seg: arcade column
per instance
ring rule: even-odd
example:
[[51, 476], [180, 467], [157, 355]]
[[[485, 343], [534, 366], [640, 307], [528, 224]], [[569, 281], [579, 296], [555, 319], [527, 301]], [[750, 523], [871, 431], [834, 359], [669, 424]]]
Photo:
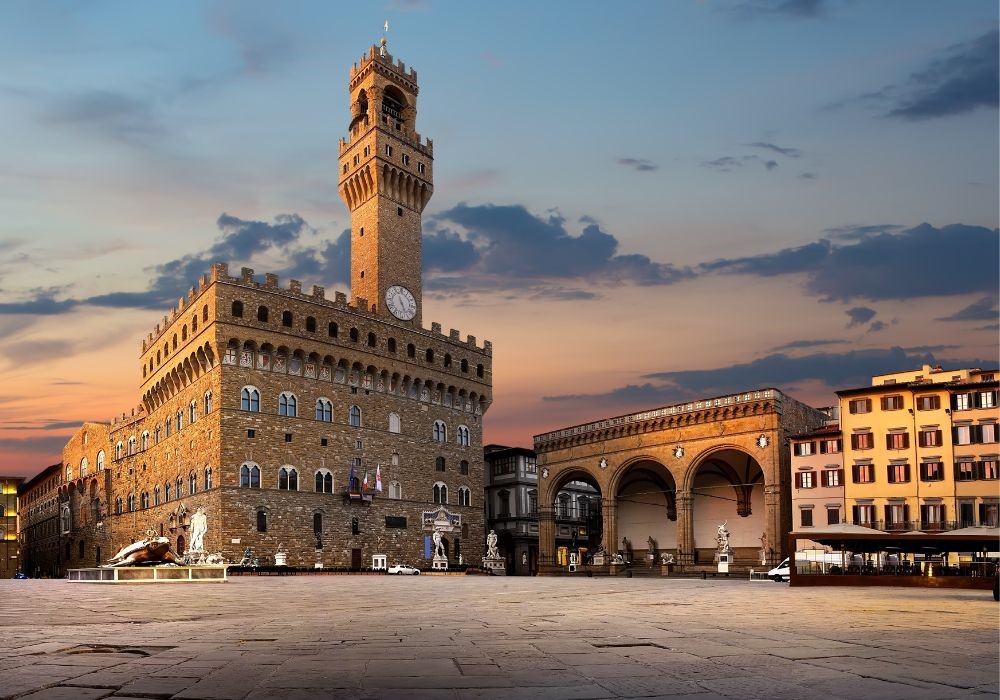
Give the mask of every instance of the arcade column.
[[693, 556], [695, 545], [693, 522], [693, 494], [689, 491], [677, 491], [676, 497], [678, 555], [676, 560], [680, 566], [689, 566], [694, 564]]

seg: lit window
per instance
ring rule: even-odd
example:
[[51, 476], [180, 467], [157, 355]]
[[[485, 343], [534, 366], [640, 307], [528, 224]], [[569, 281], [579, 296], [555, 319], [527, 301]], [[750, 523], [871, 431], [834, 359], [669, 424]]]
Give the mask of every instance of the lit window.
[[806, 488], [804, 489], [814, 488], [815, 485], [814, 480], [814, 472], [812, 471], [796, 472], [796, 488]]
[[861, 464], [853, 466], [853, 483], [874, 483], [874, 465], [870, 464]]
[[910, 464], [890, 464], [887, 469], [889, 483], [905, 483], [910, 481]]

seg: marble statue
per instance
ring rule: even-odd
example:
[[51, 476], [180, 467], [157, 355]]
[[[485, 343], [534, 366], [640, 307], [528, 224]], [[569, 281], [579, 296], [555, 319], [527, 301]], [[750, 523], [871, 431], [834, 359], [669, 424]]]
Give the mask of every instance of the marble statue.
[[761, 545], [759, 555], [760, 553], [760, 559], [762, 564], [766, 564], [768, 557], [769, 552], [768, 549], [768, 538], [766, 532], [763, 532], [760, 538]]
[[204, 538], [207, 531], [207, 515], [203, 507], [198, 507], [190, 518], [190, 522], [191, 540], [188, 549], [188, 553], [197, 553], [204, 552]]
[[444, 558], [446, 557], [443, 544], [442, 534], [440, 529], [435, 529], [433, 533], [432, 538], [435, 548], [435, 552], [434, 556]]
[[500, 559], [497, 547], [498, 538], [494, 530], [491, 530], [488, 535], [486, 540], [487, 546], [487, 552], [486, 557], [490, 559]]
[[723, 552], [730, 550], [730, 533], [726, 527], [728, 521], [723, 521], [725, 522], [718, 527], [717, 537], [718, 551]]

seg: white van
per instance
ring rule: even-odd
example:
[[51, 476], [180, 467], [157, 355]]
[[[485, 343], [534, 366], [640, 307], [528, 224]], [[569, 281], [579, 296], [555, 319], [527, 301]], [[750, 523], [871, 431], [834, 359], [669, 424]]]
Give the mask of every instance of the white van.
[[790, 558], [785, 558], [781, 563], [767, 572], [767, 577], [776, 582], [782, 582], [789, 581], [790, 573]]

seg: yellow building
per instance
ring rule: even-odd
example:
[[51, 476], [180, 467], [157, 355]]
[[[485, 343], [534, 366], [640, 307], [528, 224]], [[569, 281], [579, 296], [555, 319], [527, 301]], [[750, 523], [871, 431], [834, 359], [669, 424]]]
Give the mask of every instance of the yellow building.
[[845, 506], [852, 523], [884, 530], [942, 531], [970, 525], [997, 524], [997, 384], [995, 373], [972, 369], [946, 370], [925, 365], [922, 369], [875, 376], [871, 386], [838, 391], [843, 442]]
[[20, 477], [0, 477], [0, 579], [8, 579], [13, 577], [20, 569], [19, 545], [17, 537], [17, 495], [18, 487], [24, 479]]

